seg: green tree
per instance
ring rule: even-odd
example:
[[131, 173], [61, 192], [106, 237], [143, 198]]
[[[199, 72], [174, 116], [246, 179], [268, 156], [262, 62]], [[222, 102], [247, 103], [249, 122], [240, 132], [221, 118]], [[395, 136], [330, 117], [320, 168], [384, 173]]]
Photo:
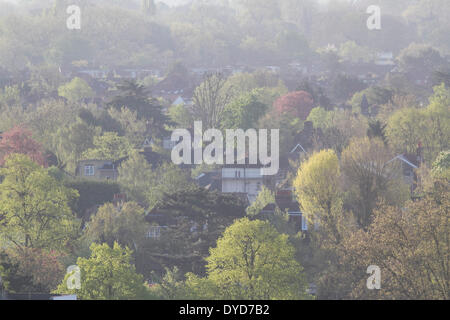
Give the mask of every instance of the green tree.
[[338, 158], [333, 150], [323, 150], [314, 154], [306, 161], [301, 164], [293, 184], [303, 215], [308, 218], [308, 228], [309, 248], [304, 249], [302, 255], [306, 254], [308, 265], [308, 274], [317, 286], [317, 294], [320, 299], [337, 299], [347, 292], [347, 282], [340, 280], [335, 280], [336, 275], [341, 275], [343, 266], [338, 262], [338, 249], [342, 246], [342, 242], [347, 234], [353, 232], [356, 223], [352, 215], [343, 210], [343, 195], [340, 184], [341, 176]]
[[[352, 97], [355, 93], [365, 89], [367, 85], [363, 81], [356, 77], [343, 73], [345, 74], [339, 74], [335, 77], [333, 77], [331, 85], [331, 92], [336, 99], [335, 103], [342, 101], [346, 101]], [[318, 104], [323, 107], [327, 107], [326, 105]]]
[[106, 243], [112, 247], [115, 242], [122, 246], [126, 246], [138, 250], [148, 230], [148, 226], [145, 220], [144, 209], [137, 204], [132, 202], [128, 202], [118, 206], [108, 203], [99, 208], [96, 214], [92, 216], [85, 229], [85, 234], [87, 238], [98, 243]]
[[91, 126], [80, 119], [78, 119], [66, 127], [61, 127], [54, 132], [52, 136], [51, 147], [58, 159], [58, 167], [65, 169], [70, 172], [74, 173], [78, 161], [82, 159], [82, 154], [87, 150], [94, 147], [93, 141], [93, 137], [100, 134], [100, 128]]
[[85, 300], [117, 300], [140, 299], [145, 298], [146, 294], [146, 289], [144, 285], [144, 280], [142, 275], [136, 273], [134, 265], [131, 264], [131, 259], [132, 251], [127, 248], [123, 248], [115, 242], [112, 248], [105, 244], [97, 244], [93, 243], [90, 248], [92, 255], [88, 258], [77, 258], [77, 265], [80, 269], [81, 273], [81, 289], [67, 289], [67, 281], [72, 274], [67, 274], [63, 281], [59, 286], [55, 293], [66, 294], [76, 294], [78, 299]]
[[[204, 273], [204, 259], [208, 254], [209, 248], [213, 246], [226, 227], [232, 224], [233, 220], [245, 216], [246, 203], [233, 195], [210, 191], [200, 187], [194, 186], [165, 193], [158, 203], [147, 217], [149, 222], [157, 225], [161, 223], [158, 216], [163, 215], [165, 229], [161, 233], [160, 238], [156, 246], [154, 241], [150, 240], [146, 249], [152, 269], [159, 273], [166, 267], [172, 268], [176, 266], [184, 273], [189, 271], [198, 274]], [[156, 220], [152, 220], [152, 213], [157, 213]]]
[[[148, 201], [147, 196], [150, 188], [155, 188], [156, 186], [153, 180], [155, 177], [151, 167], [143, 155], [136, 151], [134, 151], [127, 160], [122, 163], [118, 169], [118, 182], [130, 198], [139, 203], [147, 203]], [[161, 182], [165, 182], [169, 183], [171, 182], [162, 180]]]
[[365, 62], [367, 63], [371, 61], [373, 57], [373, 52], [369, 48], [358, 45], [355, 41], [348, 41], [341, 44], [338, 53], [341, 58], [345, 61], [349, 61], [355, 63]]
[[339, 161], [334, 151], [330, 150], [324, 150], [315, 153], [306, 161], [301, 164], [296, 177], [293, 183], [295, 189], [295, 193], [303, 213], [310, 223], [320, 223], [321, 228], [330, 232], [329, 236], [334, 242], [339, 242], [341, 238], [341, 233], [339, 230], [339, 217], [342, 213], [342, 206], [343, 202], [340, 187], [340, 170]]
[[119, 194], [121, 190], [120, 186], [118, 183], [107, 180], [103, 181], [99, 181], [83, 179], [66, 179], [64, 182], [67, 187], [74, 189], [80, 194], [77, 200], [72, 202], [71, 205], [72, 210], [77, 213], [77, 216], [85, 222], [89, 220], [91, 214], [93, 214], [98, 207], [112, 200], [115, 194]]
[[3, 105], [9, 105], [18, 104], [21, 102], [21, 98], [20, 89], [18, 85], [14, 85], [16, 86], [6, 86], [2, 89], [0, 89], [0, 107]]
[[374, 120], [368, 122], [369, 126], [369, 127], [367, 131], [367, 136], [370, 138], [374, 138], [376, 137], [382, 140], [385, 145], [387, 145], [387, 139], [385, 131], [387, 125], [380, 121], [381, 120], [372, 121]]
[[69, 82], [63, 85], [58, 88], [58, 95], [65, 98], [71, 102], [78, 102], [84, 99], [91, 98], [94, 96], [94, 92], [86, 81], [80, 78], [76, 77]]
[[119, 110], [125, 107], [136, 113], [138, 119], [148, 121], [148, 122], [152, 129], [152, 135], [159, 138], [167, 133], [165, 126], [170, 124], [169, 118], [162, 112], [162, 108], [157, 100], [150, 97], [145, 87], [135, 81], [126, 81], [117, 86], [118, 93], [111, 101], [108, 105], [113, 107]]
[[177, 125], [177, 128], [189, 128], [193, 126], [194, 120], [192, 113], [185, 106], [181, 104], [177, 105], [175, 105], [170, 107], [168, 111], [169, 116], [172, 122]]
[[51, 99], [47, 100], [42, 100], [37, 103], [36, 107], [33, 111], [29, 110], [25, 113], [27, 126], [33, 133], [33, 136], [45, 146], [49, 150], [55, 151], [55, 147], [52, 143], [55, 136], [60, 129], [67, 128], [73, 125], [74, 121], [77, 117], [78, 105], [62, 103], [60, 99]]
[[352, 107], [354, 112], [358, 111], [362, 113], [361, 106], [365, 96], [366, 97], [368, 104], [369, 109], [371, 109], [367, 111], [374, 112], [371, 108], [375, 105], [380, 106], [389, 103], [392, 99], [393, 95], [392, 91], [386, 88], [374, 86], [359, 92], [355, 93], [349, 102]]
[[71, 242], [75, 240], [79, 231], [79, 224], [70, 210], [69, 203], [79, 195], [76, 191], [68, 188], [48, 174], [47, 170], [37, 165], [24, 155], [13, 155], [8, 157], [4, 166], [0, 171], [3, 180], [0, 186], [0, 215], [2, 222], [0, 232], [7, 245], [12, 245], [18, 248], [30, 248], [61, 249], [68, 250], [71, 246]]
[[259, 69], [252, 73], [244, 72], [236, 73], [228, 77], [224, 86], [230, 89], [233, 97], [236, 98], [249, 92], [251, 92], [257, 89], [281, 89], [283, 86], [285, 90], [287, 90], [279, 76], [272, 72], [263, 69]]
[[176, 192], [189, 189], [195, 185], [191, 180], [188, 172], [184, 171], [178, 167], [171, 163], [164, 163], [154, 170], [151, 174], [151, 183], [146, 193], [147, 197], [147, 202], [151, 208], [155, 205], [162, 200], [165, 194], [172, 194]]
[[176, 266], [172, 269], [166, 268], [165, 276], [161, 277], [154, 273], [153, 276], [153, 281], [157, 283], [157, 284], [150, 288], [151, 292], [159, 299], [169, 300], [173, 300], [182, 299], [186, 297], [184, 281], [183, 276], [178, 268]]
[[311, 110], [311, 111], [306, 121], [310, 121], [312, 122], [314, 127], [324, 129], [330, 125], [331, 125], [331, 119], [332, 113], [325, 110], [324, 108], [320, 107], [316, 107]]
[[246, 211], [248, 216], [254, 216], [260, 213], [260, 212], [267, 204], [274, 203], [275, 201], [275, 196], [273, 192], [264, 186], [263, 186], [258, 195], [255, 201], [248, 207]]
[[259, 90], [254, 90], [251, 92], [243, 94], [231, 101], [231, 103], [227, 105], [224, 111], [224, 115], [221, 127], [225, 129], [235, 129], [240, 128], [244, 130], [251, 128], [255, 128], [259, 119], [263, 117], [268, 109], [268, 106], [264, 104], [258, 100]]
[[326, 128], [322, 128], [323, 134], [319, 140], [324, 148], [334, 149], [337, 154], [341, 154], [342, 152], [349, 143], [352, 137], [359, 136], [366, 136], [368, 127], [367, 120], [363, 115], [354, 116], [350, 110], [343, 111], [335, 109], [327, 114], [326, 121], [322, 122]]
[[414, 76], [421, 75], [431, 75], [433, 71], [437, 70], [446, 64], [445, 59], [441, 57], [439, 51], [429, 45], [423, 44], [411, 43], [408, 47], [402, 50], [399, 54], [397, 60], [398, 60], [400, 69], [405, 72]]
[[[119, 110], [115, 108], [110, 108], [108, 111], [109, 116], [119, 124], [125, 138], [129, 141], [130, 145], [134, 146], [136, 148], [140, 148], [143, 142], [146, 135], [147, 128], [145, 120], [138, 118], [136, 110], [135, 112], [125, 107], [124, 107]], [[112, 130], [106, 130], [109, 131], [114, 131]]]
[[425, 161], [429, 164], [437, 157], [440, 152], [449, 149], [450, 133], [450, 114], [447, 109], [450, 104], [450, 89], [443, 84], [434, 88], [434, 92], [429, 99], [429, 105], [425, 108], [420, 109], [412, 108], [404, 108], [397, 111], [389, 118], [387, 125], [386, 132], [388, 140], [393, 147], [398, 152], [402, 152], [416, 153], [420, 144], [423, 149], [423, 156]]
[[130, 150], [130, 145], [128, 141], [125, 137], [120, 136], [115, 132], [105, 132], [100, 136], [96, 136], [93, 141], [94, 147], [83, 152], [82, 157], [86, 159], [112, 160], [115, 161], [125, 157], [129, 154]]
[[[214, 297], [220, 299], [247, 299], [251, 300], [266, 299], [305, 299], [309, 297], [306, 291], [307, 286], [301, 265], [295, 259], [295, 250], [288, 240], [288, 236], [277, 232], [275, 228], [268, 222], [258, 220], [252, 221], [244, 218], [237, 221], [225, 230], [224, 235], [218, 240], [217, 247], [210, 249], [210, 255], [207, 259], [207, 279], [215, 290]], [[192, 275], [188, 275], [187, 286], [195, 286], [200, 279]]]
[[445, 178], [450, 180], [450, 151], [444, 151], [439, 154], [439, 155], [434, 162], [432, 166], [432, 172], [434, 176], [439, 177]]

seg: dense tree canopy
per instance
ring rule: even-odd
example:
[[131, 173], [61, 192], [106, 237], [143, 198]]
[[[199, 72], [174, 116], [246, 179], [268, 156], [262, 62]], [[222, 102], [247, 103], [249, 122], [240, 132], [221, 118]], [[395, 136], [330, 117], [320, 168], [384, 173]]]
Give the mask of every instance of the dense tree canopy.
[[[76, 294], [79, 299], [307, 299], [306, 289], [320, 299], [448, 299], [448, 214], [450, 70], [450, 2], [446, 0], [365, 0], [353, 1], [281, 0], [194, 0], [190, 1], [114, 0], [33, 0], [0, 2], [0, 274], [7, 293], [35, 293]], [[240, 167], [227, 178], [222, 165], [192, 164], [174, 165], [171, 160], [171, 131], [180, 128], [190, 129], [201, 119], [204, 129], [279, 129], [280, 170], [277, 175], [261, 177]], [[367, 265], [377, 264], [382, 272], [382, 289], [369, 291], [365, 285]], [[64, 269], [77, 263], [81, 270], [81, 290], [68, 290]], [[67, 6], [75, 4], [81, 8], [81, 29], [69, 30]], [[381, 30], [369, 30], [366, 19], [377, 18], [366, 10], [373, 5], [382, 7]], [[80, 162], [88, 159], [112, 162], [112, 179], [101, 181], [103, 167]]]
[[297, 117], [303, 120], [306, 120], [314, 105], [314, 101], [309, 93], [302, 91], [295, 91], [297, 92], [292, 92], [279, 98], [274, 104], [275, 110], [280, 114], [286, 113], [293, 117]]
[[26, 155], [11, 155], [6, 161], [4, 165], [0, 170], [0, 176], [4, 178], [0, 185], [0, 213], [1, 221], [0, 232], [5, 243], [19, 248], [54, 248], [70, 250], [71, 243], [78, 235], [79, 225], [69, 206], [69, 202], [79, 195], [76, 191], [68, 188], [48, 174], [46, 170], [30, 160]]
[[[225, 230], [224, 235], [217, 241], [217, 247], [210, 250], [210, 255], [207, 259], [207, 278], [199, 279], [192, 275], [188, 276], [187, 285], [193, 295], [208, 296], [221, 299], [247, 299], [251, 300], [264, 299], [307, 299], [306, 282], [300, 265], [295, 259], [293, 246], [289, 243], [287, 235], [279, 234], [270, 223], [258, 220], [252, 221], [245, 218], [237, 221]], [[199, 290], [210, 289], [204, 293]]]
[[23, 154], [28, 156], [32, 160], [37, 163], [44, 166], [47, 162], [44, 153], [44, 151], [39, 143], [33, 140], [31, 131], [20, 127], [15, 127], [10, 130], [2, 134], [2, 138], [0, 141], [0, 165], [4, 164], [7, 159], [10, 155], [17, 154]]
[[92, 255], [88, 258], [78, 258], [77, 265], [80, 269], [81, 273], [81, 287], [79, 290], [67, 288], [67, 281], [72, 274], [67, 274], [62, 282], [59, 286], [56, 292], [61, 293], [76, 293], [78, 298], [84, 300], [120, 300], [141, 299], [145, 297], [146, 291], [142, 275], [136, 273], [135, 268], [131, 263], [131, 250], [127, 248], [123, 248], [115, 242], [112, 248], [105, 244], [94, 244], [90, 247]]
[[[344, 248], [344, 260], [356, 269], [355, 279], [364, 279], [354, 285], [352, 294], [357, 298], [418, 299], [438, 299], [447, 300], [449, 293], [449, 277], [447, 269], [449, 258], [448, 237], [450, 230], [448, 211], [449, 207], [449, 200], [448, 181], [443, 180], [436, 183], [434, 190], [430, 190], [424, 198], [417, 202], [409, 202], [405, 208], [392, 207], [384, 205], [377, 208], [373, 222], [366, 232], [361, 230], [351, 236], [346, 240]], [[381, 268], [383, 290], [369, 293], [365, 288], [366, 277], [362, 275], [369, 264], [376, 264]]]
[[59, 96], [63, 97], [70, 101], [74, 102], [79, 101], [85, 99], [92, 98], [94, 94], [93, 90], [90, 87], [82, 78], [75, 77], [68, 83], [59, 87], [58, 92]]

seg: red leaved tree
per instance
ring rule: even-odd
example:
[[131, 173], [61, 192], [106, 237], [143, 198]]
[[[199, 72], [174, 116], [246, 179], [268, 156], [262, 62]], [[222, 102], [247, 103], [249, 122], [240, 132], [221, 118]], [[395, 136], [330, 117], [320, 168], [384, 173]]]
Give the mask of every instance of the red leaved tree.
[[308, 92], [302, 91], [294, 91], [282, 96], [275, 101], [274, 105], [275, 111], [279, 114], [277, 115], [287, 114], [293, 117], [297, 117], [305, 121], [314, 106], [314, 102], [312, 96]]
[[28, 156], [35, 162], [43, 166], [47, 166], [47, 162], [41, 145], [32, 138], [32, 132], [24, 128], [17, 126], [8, 131], [4, 132], [0, 140], [0, 166], [4, 164], [5, 160], [9, 155], [14, 154], [24, 154]]
[[55, 289], [64, 277], [65, 269], [61, 260], [65, 255], [57, 251], [32, 248], [21, 248], [23, 249], [8, 252], [8, 255], [12, 263], [17, 266], [17, 275], [19, 276], [26, 277], [32, 281], [23, 285], [25, 286], [17, 289], [29, 292], [39, 292], [48, 293]]

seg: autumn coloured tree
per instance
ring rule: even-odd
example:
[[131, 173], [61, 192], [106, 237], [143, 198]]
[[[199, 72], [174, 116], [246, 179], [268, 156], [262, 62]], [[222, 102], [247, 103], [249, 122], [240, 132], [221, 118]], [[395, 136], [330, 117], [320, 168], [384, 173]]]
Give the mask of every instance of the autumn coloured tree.
[[46, 166], [47, 162], [41, 145], [32, 138], [32, 133], [28, 129], [18, 126], [16, 126], [8, 131], [4, 132], [1, 137], [0, 142], [0, 166], [4, 165], [6, 159], [9, 155], [14, 154], [23, 154], [28, 156], [32, 160], [42, 166]]
[[352, 139], [348, 147], [343, 152], [341, 158], [341, 168], [344, 175], [345, 187], [347, 194], [347, 205], [353, 212], [360, 227], [365, 227], [370, 223], [372, 212], [376, 207], [379, 200], [382, 199], [391, 205], [396, 204], [400, 205], [409, 197], [409, 187], [403, 183], [401, 172], [401, 164], [397, 161], [391, 161], [395, 156], [385, 145], [381, 139], [377, 138], [372, 138], [365, 137]]
[[[432, 299], [449, 300], [450, 282], [448, 269], [449, 263], [449, 241], [450, 228], [448, 211], [449, 207], [449, 200], [448, 181], [439, 179], [434, 182], [431, 190], [427, 190], [425, 196], [417, 202], [410, 201], [403, 208], [392, 206], [382, 205], [375, 210], [373, 221], [366, 232], [362, 229], [354, 233], [344, 241], [343, 255], [341, 263], [347, 265], [347, 272], [341, 275], [354, 282], [351, 286], [352, 290], [351, 297], [358, 299]], [[382, 290], [366, 290], [366, 268], [372, 264], [379, 266], [382, 275], [381, 282]]]
[[35, 248], [24, 248], [21, 250], [6, 249], [4, 254], [0, 257], [0, 274], [8, 291], [14, 293], [35, 293], [50, 292], [55, 289], [64, 276], [65, 269], [61, 259], [64, 255], [57, 251], [53, 250], [46, 250]]
[[277, 99], [274, 104], [274, 108], [279, 115], [284, 114], [288, 114], [301, 119], [306, 120], [309, 114], [314, 106], [314, 102], [312, 96], [308, 93], [304, 91], [295, 91], [287, 94]]

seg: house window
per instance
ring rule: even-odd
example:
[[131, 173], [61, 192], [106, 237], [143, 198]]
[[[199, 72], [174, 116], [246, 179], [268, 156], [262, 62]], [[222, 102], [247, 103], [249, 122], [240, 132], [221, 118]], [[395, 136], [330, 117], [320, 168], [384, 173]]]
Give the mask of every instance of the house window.
[[148, 238], [159, 239], [161, 234], [161, 227], [159, 226], [151, 226], [147, 234], [147, 236]]
[[94, 166], [92, 165], [86, 165], [84, 168], [84, 175], [87, 176], [94, 176], [95, 172], [94, 170]]
[[302, 223], [301, 229], [302, 231], [306, 231], [308, 230], [307, 221], [306, 217], [303, 214], [301, 217], [301, 225]]

